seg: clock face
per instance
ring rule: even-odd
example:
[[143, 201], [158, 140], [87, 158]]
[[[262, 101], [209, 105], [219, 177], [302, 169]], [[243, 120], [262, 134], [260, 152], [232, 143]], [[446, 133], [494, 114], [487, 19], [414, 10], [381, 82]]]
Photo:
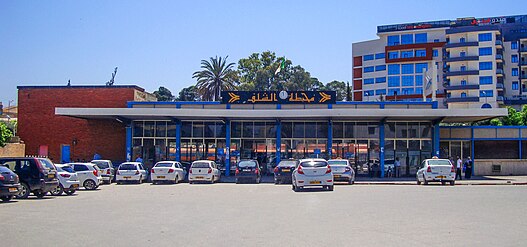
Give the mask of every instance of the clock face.
[[279, 98], [283, 100], [287, 99], [288, 95], [289, 94], [285, 91], [281, 91], [279, 94]]

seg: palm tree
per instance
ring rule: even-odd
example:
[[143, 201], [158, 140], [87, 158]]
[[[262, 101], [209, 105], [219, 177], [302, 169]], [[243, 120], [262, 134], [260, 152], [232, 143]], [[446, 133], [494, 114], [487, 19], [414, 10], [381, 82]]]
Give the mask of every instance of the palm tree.
[[198, 91], [202, 96], [202, 100], [217, 101], [220, 99], [220, 95], [222, 90], [231, 90], [235, 89], [236, 72], [232, 69], [235, 63], [226, 64], [227, 56], [223, 59], [217, 56], [214, 58], [210, 56], [210, 62], [205, 60], [201, 60], [201, 67], [203, 70], [194, 72], [192, 77], [197, 79], [197, 83], [196, 86]]

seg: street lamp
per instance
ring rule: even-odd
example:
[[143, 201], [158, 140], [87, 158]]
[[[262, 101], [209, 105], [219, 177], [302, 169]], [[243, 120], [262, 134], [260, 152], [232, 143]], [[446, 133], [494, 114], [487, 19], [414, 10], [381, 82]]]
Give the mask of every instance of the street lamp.
[[365, 96], [367, 97], [367, 101], [369, 101], [369, 92], [365, 92]]

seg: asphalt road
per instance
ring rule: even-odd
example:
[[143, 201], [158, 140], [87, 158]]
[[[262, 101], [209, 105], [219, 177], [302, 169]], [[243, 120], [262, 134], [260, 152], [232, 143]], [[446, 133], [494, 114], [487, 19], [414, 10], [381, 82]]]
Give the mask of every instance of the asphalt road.
[[98, 191], [80, 191], [74, 196], [49, 197], [43, 200], [31, 199], [0, 204], [0, 246], [229, 246], [524, 246], [527, 242], [527, 186], [457, 186], [367, 185], [337, 186], [333, 192], [313, 191], [294, 193], [288, 185], [276, 186], [272, 184], [156, 185], [112, 185], [102, 186]]

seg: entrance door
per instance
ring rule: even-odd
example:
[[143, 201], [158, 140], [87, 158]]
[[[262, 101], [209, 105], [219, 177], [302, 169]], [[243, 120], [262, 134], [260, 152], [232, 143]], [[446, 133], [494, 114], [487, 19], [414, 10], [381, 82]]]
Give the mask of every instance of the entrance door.
[[67, 163], [71, 162], [70, 157], [70, 145], [62, 145], [61, 150], [61, 162], [63, 163]]
[[275, 145], [274, 140], [268, 139], [269, 140], [263, 139], [249, 139], [247, 140], [242, 140], [240, 155], [241, 159], [253, 159], [257, 160], [262, 169], [263, 173], [266, 174], [270, 173], [270, 169], [273, 168], [267, 165], [269, 164], [270, 166], [276, 149]]

